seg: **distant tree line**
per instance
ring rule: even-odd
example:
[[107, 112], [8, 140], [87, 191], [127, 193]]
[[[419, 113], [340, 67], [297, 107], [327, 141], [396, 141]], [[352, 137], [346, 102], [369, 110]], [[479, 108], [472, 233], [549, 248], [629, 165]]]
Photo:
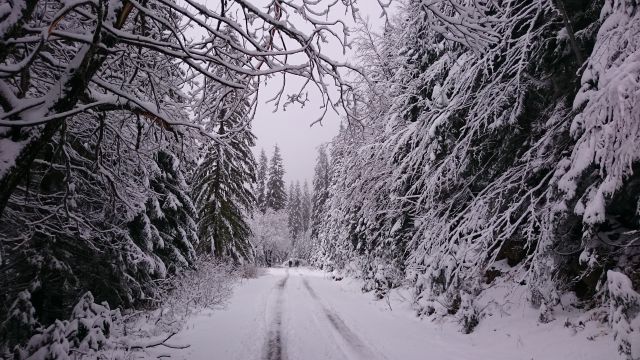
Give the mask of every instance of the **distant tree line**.
[[312, 198], [306, 180], [302, 188], [299, 181], [289, 183], [288, 195], [285, 188], [284, 176], [285, 172], [283, 160], [277, 143], [270, 161], [263, 149], [259, 158], [255, 187], [257, 202], [257, 211], [253, 215], [253, 224], [254, 234], [253, 241], [256, 245], [259, 253], [259, 262], [269, 266], [283, 262], [288, 256], [295, 256], [307, 259], [311, 256], [310, 251], [309, 233], [311, 224], [311, 216]]

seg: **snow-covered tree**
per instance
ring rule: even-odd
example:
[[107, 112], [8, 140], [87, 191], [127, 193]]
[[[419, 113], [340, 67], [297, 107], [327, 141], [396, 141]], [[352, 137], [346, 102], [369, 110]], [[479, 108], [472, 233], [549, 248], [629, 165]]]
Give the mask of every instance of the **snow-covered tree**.
[[609, 300], [609, 319], [614, 331], [614, 338], [617, 343], [619, 353], [624, 360], [633, 360], [640, 359], [640, 317], [640, 294], [634, 290], [630, 279], [622, 273], [610, 270], [607, 273], [607, 285]]
[[[358, 123], [349, 123], [332, 142], [330, 189], [320, 218], [314, 201], [314, 234], [319, 250], [315, 258], [329, 267], [356, 269], [365, 280], [365, 290], [383, 291], [406, 281], [414, 285], [419, 311], [431, 314], [455, 313], [468, 332], [479, 319], [473, 296], [485, 290], [487, 270], [501, 260], [509, 266], [509, 275], [528, 285], [532, 301], [548, 319], [563, 292], [571, 291], [591, 306], [599, 306], [598, 290], [603, 287], [605, 269], [612, 265], [627, 269], [639, 268], [632, 244], [639, 230], [637, 202], [637, 179], [636, 102], [632, 92], [637, 90], [636, 41], [630, 34], [637, 31], [637, 4], [623, 1], [588, 2], [507, 0], [502, 2], [434, 1], [407, 0], [380, 36], [365, 33], [357, 44], [368, 78], [359, 83], [354, 113], [360, 114]], [[323, 198], [314, 188], [314, 199]]]
[[[34, 316], [40, 324], [46, 326], [56, 319], [64, 319], [80, 294], [88, 290], [114, 306], [154, 305], [157, 301], [158, 283], [169, 272], [176, 273], [192, 261], [193, 218], [183, 178], [183, 163], [173, 155], [179, 148], [174, 134], [143, 122], [137, 123], [124, 113], [110, 113], [111, 118], [105, 119], [102, 114], [80, 115], [66, 125], [65, 132], [55, 135], [51, 144], [36, 158], [29, 177], [10, 199], [0, 221], [5, 276], [2, 281], [9, 281], [0, 293], [9, 305], [18, 294], [27, 292], [33, 304]], [[190, 153], [183, 153], [183, 162], [189, 162]], [[143, 232], [131, 231], [131, 225]], [[7, 316], [3, 307], [0, 318]], [[172, 203], [177, 198], [181, 203]]]
[[219, 257], [229, 257], [237, 261], [249, 260], [253, 257], [249, 238], [252, 232], [246, 221], [255, 206], [255, 198], [251, 187], [255, 181], [255, 162], [251, 150], [255, 138], [249, 127], [249, 105], [243, 92], [235, 92], [226, 96], [226, 101], [212, 111], [211, 122], [206, 124], [225, 140], [206, 144], [206, 152], [193, 177], [193, 189], [198, 210], [200, 243], [198, 247], [199, 251], [212, 253]]
[[294, 183], [292, 182], [290, 186], [290, 190], [287, 204], [288, 222], [288, 228], [290, 232], [291, 237], [295, 243], [296, 239], [297, 241], [298, 236], [304, 232], [303, 228], [302, 205], [302, 195], [299, 182]]
[[311, 219], [311, 229], [312, 237], [316, 237], [325, 212], [324, 205], [329, 195], [330, 174], [329, 161], [325, 146], [321, 146], [318, 150], [313, 181], [313, 193]]
[[285, 208], [287, 201], [284, 179], [283, 179], [285, 171], [282, 157], [277, 143], [274, 148], [274, 152], [271, 158], [266, 186], [266, 207], [277, 212]]
[[294, 191], [294, 182], [290, 182], [287, 194], [287, 200], [286, 204], [285, 209], [288, 215], [288, 219], [290, 219], [291, 209], [291, 208], [294, 203], [294, 196], [295, 198]]
[[266, 266], [271, 266], [279, 264], [285, 261], [290, 254], [292, 241], [287, 226], [287, 213], [284, 211], [275, 211], [268, 209], [265, 213], [257, 212], [249, 221], [252, 233], [251, 241], [255, 249], [255, 259], [256, 263]]
[[[247, 88], [243, 90], [219, 87], [217, 83], [206, 80], [196, 92], [200, 97], [193, 107], [198, 119], [205, 130], [216, 136], [214, 140], [207, 138], [203, 138], [205, 153], [193, 176], [193, 190], [199, 216], [198, 226], [200, 243], [197, 249], [201, 252], [207, 252], [221, 258], [230, 258], [236, 261], [243, 261], [252, 259], [252, 249], [249, 240], [251, 233], [247, 220], [256, 205], [256, 201], [253, 190], [256, 179], [256, 166], [251, 147], [254, 146], [255, 137], [251, 131], [250, 123], [252, 119], [252, 104], [255, 100], [249, 83], [244, 84]], [[235, 48], [240, 44], [233, 31], [224, 25], [221, 30], [228, 37], [221, 46], [225, 49], [225, 53], [220, 55], [230, 64], [240, 66], [248, 58]], [[226, 68], [220, 66], [209, 69], [220, 78], [232, 78], [233, 74]]]
[[262, 149], [260, 155], [256, 175], [256, 196], [257, 208], [263, 213], [265, 213], [267, 208], [266, 199], [266, 187], [268, 171], [268, 160], [264, 149]]
[[310, 228], [311, 219], [312, 201], [312, 197], [310, 193], [307, 181], [305, 179], [302, 192], [301, 199], [301, 207], [302, 229], [303, 232], [307, 232]]
[[158, 265], [164, 273], [169, 272], [175, 274], [177, 269], [184, 268], [191, 266], [195, 259], [195, 252], [194, 247], [198, 244], [197, 225], [197, 213], [190, 195], [190, 189], [185, 180], [179, 161], [175, 155], [161, 150], [155, 156], [155, 166], [151, 170], [150, 186], [151, 190], [149, 199], [145, 202], [145, 209], [136, 216], [128, 226], [133, 240], [138, 246], [151, 252], [159, 259]]

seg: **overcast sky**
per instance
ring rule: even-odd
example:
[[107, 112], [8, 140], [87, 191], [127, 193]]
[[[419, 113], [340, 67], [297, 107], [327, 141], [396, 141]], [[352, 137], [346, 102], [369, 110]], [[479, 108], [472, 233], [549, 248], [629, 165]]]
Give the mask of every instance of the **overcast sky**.
[[284, 111], [273, 112], [273, 105], [264, 103], [267, 96], [263, 95], [256, 114], [253, 124], [254, 133], [257, 137], [257, 146], [253, 149], [257, 159], [262, 148], [270, 159], [277, 142], [283, 156], [285, 171], [285, 180], [287, 184], [291, 181], [298, 180], [302, 183], [306, 179], [311, 185], [315, 163], [317, 148], [320, 144], [330, 141], [337, 133], [341, 119], [337, 114], [329, 114], [322, 123], [310, 127], [310, 123], [319, 117], [321, 113], [318, 102], [309, 104], [302, 109], [298, 106], [291, 106]]
[[[286, 111], [280, 110], [274, 113], [274, 105], [264, 103], [274, 94], [273, 90], [277, 87], [276, 79], [272, 79], [271, 84], [262, 90], [255, 119], [253, 123], [253, 130], [257, 138], [257, 145], [253, 148], [257, 159], [263, 147], [270, 159], [275, 145], [279, 146], [284, 159], [285, 175], [285, 183], [298, 180], [302, 183], [306, 179], [311, 186], [318, 146], [331, 140], [337, 133], [341, 120], [340, 116], [330, 111], [321, 124], [309, 125], [322, 114], [321, 101], [317, 98], [317, 94], [309, 93], [310, 102], [303, 108], [297, 105], [290, 105]], [[358, 6], [363, 17], [369, 18], [370, 22], [379, 26], [384, 22], [379, 19], [380, 9], [375, 0], [360, 0]], [[346, 61], [336, 45], [329, 50], [331, 56], [339, 61]], [[352, 18], [346, 16], [345, 22], [353, 24]], [[336, 12], [335, 17], [342, 17], [344, 12]]]

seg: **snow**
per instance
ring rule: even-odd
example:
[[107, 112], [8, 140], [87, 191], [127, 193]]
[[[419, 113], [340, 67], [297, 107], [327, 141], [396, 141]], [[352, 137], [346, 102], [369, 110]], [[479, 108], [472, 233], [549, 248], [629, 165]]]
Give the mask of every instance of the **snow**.
[[371, 293], [361, 293], [361, 280], [346, 278], [341, 281], [334, 281], [324, 272], [302, 268], [269, 269], [260, 278], [247, 280], [238, 286], [225, 310], [204, 312], [191, 318], [183, 330], [173, 338], [176, 343], [192, 345], [186, 350], [171, 349], [172, 358], [181, 359], [308, 359], [455, 359], [529, 360], [534, 359], [590, 360], [613, 359], [617, 356], [615, 344], [606, 330], [608, 325], [593, 321], [586, 321], [579, 326], [564, 326], [579, 321], [572, 313], [555, 313], [558, 319], [543, 324], [538, 322], [539, 310], [532, 308], [524, 298], [524, 292], [513, 291], [497, 286], [482, 297], [493, 297], [492, 306], [487, 306], [487, 315], [472, 334], [466, 335], [459, 331], [460, 326], [449, 317], [438, 321], [417, 318], [411, 306], [409, 289], [393, 290], [387, 299], [376, 301]]
[[584, 201], [583, 221], [587, 224], [597, 224], [605, 221], [605, 204], [632, 173], [632, 164], [638, 160], [640, 128], [637, 121], [638, 117], [639, 84], [637, 80], [640, 75], [640, 45], [637, 35], [640, 30], [638, 23], [639, 16], [634, 4], [625, 1], [607, 0], [602, 8], [600, 17], [603, 22], [598, 31], [597, 39], [593, 52], [585, 65], [585, 69], [581, 79], [581, 89], [575, 97], [573, 105], [574, 110], [579, 112], [571, 124], [571, 134], [578, 141], [571, 156], [571, 167], [559, 181], [559, 186], [570, 200], [576, 195], [577, 184], [584, 172], [593, 165], [598, 169], [599, 183], [595, 191], [589, 191]]
[[625, 274], [610, 270], [607, 273], [607, 283], [610, 299], [610, 309], [609, 318], [620, 353], [625, 354], [627, 359], [640, 359], [640, 294], [634, 291], [630, 279]]

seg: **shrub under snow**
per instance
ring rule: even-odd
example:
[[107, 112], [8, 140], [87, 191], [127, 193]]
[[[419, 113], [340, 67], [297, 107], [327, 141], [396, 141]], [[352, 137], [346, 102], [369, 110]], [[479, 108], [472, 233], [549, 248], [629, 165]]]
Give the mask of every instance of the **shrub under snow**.
[[[106, 303], [98, 304], [90, 292], [85, 293], [74, 307], [70, 318], [66, 320], [55, 320], [53, 324], [43, 327], [33, 320], [31, 300], [28, 292], [24, 291], [13, 305], [11, 321], [26, 331], [33, 328], [33, 334], [27, 341], [13, 349], [13, 360], [72, 360], [106, 358], [113, 359], [137, 358], [148, 355], [147, 350], [158, 347], [183, 348], [189, 344], [173, 344], [171, 339], [181, 328], [188, 316], [197, 311], [219, 308], [231, 294], [233, 284], [239, 274], [232, 264], [222, 262], [211, 257], [203, 257], [196, 262], [197, 269], [188, 271], [167, 281], [163, 294], [159, 295], [163, 300], [159, 309], [147, 311], [137, 311], [129, 310], [122, 313], [119, 309], [111, 310]], [[4, 357], [10, 356], [9, 349], [4, 349]]]
[[614, 337], [617, 342], [619, 352], [625, 360], [636, 360], [640, 359], [640, 294], [632, 289], [631, 281], [627, 276], [622, 273], [611, 270], [607, 272], [607, 285], [609, 297], [609, 304], [610, 308], [609, 319], [614, 331]]

